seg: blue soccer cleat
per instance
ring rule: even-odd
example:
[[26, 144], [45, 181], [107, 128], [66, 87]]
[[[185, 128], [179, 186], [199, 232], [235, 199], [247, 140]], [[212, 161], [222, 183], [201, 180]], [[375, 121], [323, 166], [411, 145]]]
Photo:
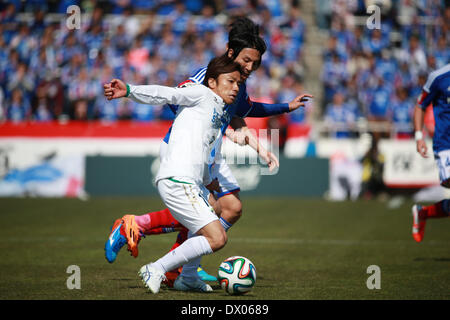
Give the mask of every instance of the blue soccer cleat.
[[105, 257], [109, 263], [113, 263], [115, 260], [120, 249], [127, 243], [127, 239], [122, 228], [123, 224], [123, 219], [117, 219], [114, 223], [111, 229], [112, 230], [108, 239], [105, 244], [104, 251], [105, 249]]
[[199, 266], [197, 270], [197, 273], [201, 280], [204, 281], [217, 281], [217, 278], [214, 276], [210, 275], [205, 271], [203, 270], [201, 266]]
[[175, 290], [182, 291], [207, 292], [211, 292], [213, 291], [212, 287], [201, 280], [199, 279], [188, 279], [180, 275], [181, 276], [178, 276], [174, 283], [173, 287]]

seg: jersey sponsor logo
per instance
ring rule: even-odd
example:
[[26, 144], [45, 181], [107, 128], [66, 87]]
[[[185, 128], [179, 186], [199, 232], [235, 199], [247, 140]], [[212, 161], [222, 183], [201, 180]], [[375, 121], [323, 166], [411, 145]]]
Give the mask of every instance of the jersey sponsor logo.
[[221, 116], [217, 111], [218, 110], [214, 110], [214, 112], [211, 121], [213, 124], [213, 128], [215, 129], [219, 129], [225, 126], [229, 126], [228, 125], [231, 120], [231, 115], [226, 109]]
[[214, 112], [211, 120], [214, 129], [218, 129], [222, 127], [221, 115], [216, 111], [218, 110], [214, 110]]

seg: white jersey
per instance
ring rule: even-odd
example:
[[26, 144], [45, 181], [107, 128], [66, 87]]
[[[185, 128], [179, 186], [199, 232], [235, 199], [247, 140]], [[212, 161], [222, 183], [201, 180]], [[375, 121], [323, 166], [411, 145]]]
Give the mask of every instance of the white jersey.
[[160, 168], [156, 177], [156, 182], [164, 178], [177, 177], [184, 177], [192, 179], [196, 183], [200, 184], [209, 179], [208, 166], [212, 149], [222, 137], [221, 128], [225, 120], [223, 114], [225, 104], [222, 98], [204, 85], [199, 84], [181, 88], [176, 88], [154, 85], [130, 86], [129, 98], [139, 103], [158, 105], [163, 104], [174, 104], [179, 105], [172, 127], [167, 151], [161, 158]]

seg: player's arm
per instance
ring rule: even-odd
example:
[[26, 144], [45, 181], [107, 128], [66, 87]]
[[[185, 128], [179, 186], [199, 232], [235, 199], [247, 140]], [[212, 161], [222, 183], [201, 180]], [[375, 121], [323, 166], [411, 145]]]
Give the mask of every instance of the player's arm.
[[305, 106], [305, 104], [308, 100], [313, 98], [313, 96], [309, 94], [302, 94], [293, 99], [291, 102], [287, 103], [270, 104], [266, 103], [255, 102], [248, 99], [242, 102], [248, 104], [246, 106], [249, 110], [249, 112], [242, 116], [253, 117], [267, 117], [281, 114], [291, 112]]
[[413, 121], [415, 133], [416, 147], [417, 152], [423, 157], [426, 158], [428, 157], [427, 153], [428, 149], [423, 136], [423, 127], [425, 111], [427, 106], [433, 103], [437, 90], [435, 84], [434, 77], [429, 76], [424, 86], [421, 94], [417, 100], [417, 103], [414, 109]]
[[269, 167], [269, 171], [272, 171], [274, 168], [279, 167], [279, 161], [277, 157], [272, 153], [266, 150], [259, 142], [257, 138], [253, 135], [251, 131], [246, 125], [244, 119], [237, 117], [233, 117], [229, 125], [234, 129], [226, 129], [226, 136], [232, 141], [240, 145], [245, 145], [247, 144], [256, 151], [263, 160], [266, 161]]
[[419, 154], [423, 157], [426, 158], [428, 157], [427, 153], [428, 149], [425, 141], [423, 135], [423, 127], [425, 111], [419, 104], [416, 104], [414, 111], [413, 119], [415, 135], [416, 145], [416, 149]]
[[155, 105], [174, 104], [189, 106], [194, 105], [202, 96], [202, 91], [201, 86], [181, 88], [176, 88], [157, 85], [137, 85], [137, 86], [126, 84], [122, 81], [118, 79], [113, 79], [110, 83], [104, 85], [104, 95], [109, 100], [118, 98], [127, 97], [138, 103]]

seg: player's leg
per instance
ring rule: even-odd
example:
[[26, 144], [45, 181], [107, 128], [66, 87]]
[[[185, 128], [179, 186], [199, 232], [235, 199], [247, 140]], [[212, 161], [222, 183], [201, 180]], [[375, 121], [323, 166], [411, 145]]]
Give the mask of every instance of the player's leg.
[[441, 201], [428, 206], [414, 205], [412, 209], [413, 221], [413, 226], [412, 231], [413, 237], [417, 242], [421, 242], [423, 240], [427, 219], [444, 218], [449, 217], [450, 211], [450, 199], [445, 199]]
[[239, 220], [242, 214], [242, 204], [239, 195], [240, 187], [236, 179], [233, 175], [231, 170], [224, 159], [222, 157], [216, 161], [211, 174], [219, 180], [220, 192], [216, 194], [221, 209], [220, 220], [226, 232], [235, 223]]
[[[200, 263], [201, 257], [200, 255], [199, 257], [194, 259], [183, 265], [181, 273], [174, 282], [173, 288], [180, 291], [201, 291], [205, 292], [212, 291], [212, 288], [201, 279], [198, 271], [198, 267]], [[224, 246], [227, 240], [227, 236], [221, 225], [218, 221], [216, 221], [208, 225], [197, 233], [204, 236], [208, 241], [211, 247], [214, 252], [218, 250]], [[198, 237], [198, 235], [189, 234], [189, 240], [193, 237]]]
[[[412, 233], [413, 237], [417, 242], [421, 242], [423, 240], [427, 219], [442, 218], [449, 217], [450, 213], [450, 199], [445, 199], [443, 200], [428, 206], [414, 205], [412, 209], [413, 223]], [[439, 174], [441, 185], [446, 188], [450, 188], [450, 166], [449, 162], [450, 156], [450, 150], [446, 150], [435, 154], [435, 159], [439, 170]]]
[[[193, 232], [199, 235], [188, 239], [175, 249], [165, 255], [153, 263], [143, 266], [139, 272], [146, 286], [154, 293], [158, 292], [161, 281], [164, 277], [164, 273], [178, 267], [202, 256], [218, 250], [224, 246], [226, 242], [226, 235], [218, 220], [212, 208], [202, 194], [200, 187], [194, 184], [186, 184], [174, 182], [167, 179], [163, 179], [158, 182], [158, 190], [163, 200], [174, 216], [179, 221]], [[190, 289], [198, 291], [212, 291], [211, 287], [199, 280], [192, 283]], [[189, 286], [189, 281], [182, 281], [185, 286]]]
[[135, 220], [140, 230], [144, 235], [157, 234], [158, 229], [162, 233], [169, 233], [182, 228], [182, 225], [174, 218], [170, 212], [168, 208], [162, 210], [148, 213], [141, 215], [136, 215]]
[[141, 215], [125, 215], [121, 218], [116, 220], [113, 225], [111, 232], [105, 244], [105, 256], [110, 263], [114, 262], [120, 249], [126, 244], [128, 244], [128, 251], [130, 251], [132, 256], [137, 257], [138, 255], [138, 245], [143, 235], [150, 235], [167, 233], [181, 230], [183, 227], [172, 215], [168, 209], [158, 211], [151, 212]]
[[[218, 158], [211, 170], [211, 176], [218, 179], [220, 190], [216, 195], [218, 199], [217, 202], [220, 207], [220, 222], [224, 230], [227, 231], [231, 228], [234, 223], [238, 221], [242, 213], [242, 205], [239, 196], [240, 187], [231, 170], [223, 158]], [[199, 265], [197, 270], [200, 277], [203, 281], [217, 281], [216, 277], [209, 274]]]

